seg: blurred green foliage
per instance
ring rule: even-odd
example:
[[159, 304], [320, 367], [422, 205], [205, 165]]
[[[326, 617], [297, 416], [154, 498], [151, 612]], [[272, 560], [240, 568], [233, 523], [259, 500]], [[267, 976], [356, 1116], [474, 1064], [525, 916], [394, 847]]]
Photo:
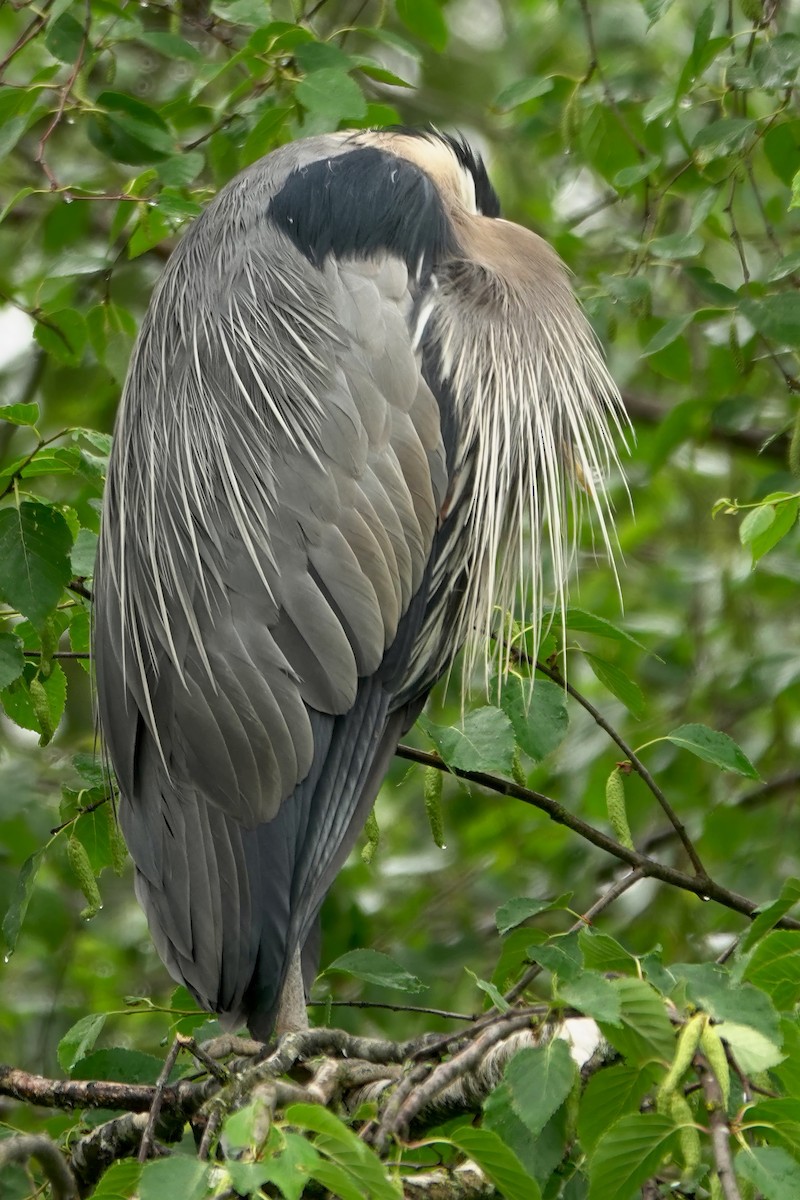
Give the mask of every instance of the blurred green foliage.
[[[401, 121], [461, 130], [484, 152], [507, 216], [539, 231], [566, 259], [625, 396], [635, 431], [626, 465], [632, 505], [616, 480], [621, 602], [611, 567], [581, 545], [571, 619], [548, 635], [543, 654], [639, 755], [676, 812], [712, 880], [762, 905], [800, 872], [800, 629], [798, 536], [800, 287], [799, 7], [796, 1], [698, 4], [680, 0], [474, 0], [296, 4], [233, 0], [129, 4], [114, 0], [46, 0], [0, 6], [0, 590], [0, 895], [7, 960], [1, 965], [0, 1059], [46, 1074], [57, 1072], [57, 1044], [79, 1018], [108, 1014], [60, 1065], [69, 1070], [95, 1043], [158, 1054], [184, 1011], [152, 949], [133, 891], [96, 752], [88, 661], [92, 564], [110, 431], [133, 340], [155, 280], [180, 231], [224, 182], [278, 144], [312, 132]], [[799, 963], [796, 933], [764, 927], [724, 978], [711, 965], [748, 926], [741, 914], [664, 883], [644, 879], [598, 916], [596, 928], [624, 945], [610, 959], [586, 954], [594, 933], [584, 929], [571, 974], [551, 956], [574, 919], [617, 879], [622, 863], [535, 808], [446, 776], [443, 789], [398, 758], [379, 798], [367, 862], [353, 854], [323, 910], [323, 966], [361, 947], [389, 954], [406, 973], [337, 969], [319, 978], [314, 997], [406, 1002], [398, 978], [413, 978], [427, 989], [409, 1002], [468, 1013], [485, 1006], [533, 961], [543, 968], [530, 993], [596, 1015], [634, 1080], [616, 1110], [622, 1076], [603, 1071], [588, 1087], [577, 1130], [593, 1165], [591, 1198], [613, 1195], [621, 1166], [597, 1119], [612, 1107], [651, 1177], [653, 1145], [672, 1154], [676, 1172], [710, 1190], [708, 1138], [699, 1168], [661, 1069], [637, 1092], [641, 1065], [672, 1058], [674, 1035], [652, 1012], [643, 1034], [655, 1052], [614, 1035], [627, 983], [604, 986], [607, 969], [725, 1021], [746, 980], [768, 996], [769, 1014], [741, 1024], [773, 1047], [759, 1058], [746, 1031], [736, 1044], [755, 1075], [778, 1069], [782, 1043], [794, 1068], [763, 1082], [800, 1104], [797, 1028], [779, 1035], [776, 1011], [794, 1019], [794, 969], [771, 971], [773, 959]], [[487, 707], [478, 680], [464, 738], [457, 672], [410, 740], [465, 770], [492, 770], [550, 797], [595, 828], [690, 874], [691, 864], [641, 775], [584, 705], [543, 679], [528, 710], [515, 682]], [[485, 1117], [551, 1197], [586, 1195], [583, 1159], [562, 1173], [525, 1152], [552, 1118], [516, 1102], [526, 1135], [507, 1116], [517, 1081], [508, 1072]], [[741, 1166], [742, 1183], [770, 1196], [796, 1196], [799, 1115], [784, 1116], [784, 1132]], [[404, 1037], [450, 1024], [427, 1014], [336, 1007], [333, 1019], [347, 1029]], [[495, 911], [519, 896], [529, 925], [495, 923]], [[661, 1081], [659, 1111], [639, 1115], [640, 1096]], [[755, 1121], [773, 1130], [779, 1117], [761, 1099]], [[489, 1143], [460, 1147], [486, 1166]], [[41, 1127], [38, 1117], [15, 1110], [15, 1125]], [[562, 1063], [563, 1105], [574, 1079]], [[776, 919], [797, 899], [789, 887]]]

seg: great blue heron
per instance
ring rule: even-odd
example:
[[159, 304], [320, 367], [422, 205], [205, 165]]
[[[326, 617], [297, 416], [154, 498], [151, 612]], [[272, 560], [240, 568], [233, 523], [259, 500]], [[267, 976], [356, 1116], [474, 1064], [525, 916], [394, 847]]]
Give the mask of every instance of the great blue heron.
[[461, 140], [433, 131], [381, 130], [318, 136], [278, 149], [237, 176], [194, 223], [172, 256], [152, 299], [133, 356], [117, 421], [106, 495], [96, 586], [94, 645], [101, 726], [120, 789], [120, 822], [136, 867], [136, 888], [161, 959], [204, 1007], [266, 1039], [285, 995], [279, 1025], [295, 1025], [305, 1015], [300, 953], [312, 938], [322, 900], [363, 826], [397, 743], [464, 642], [472, 646], [469, 668], [521, 585], [534, 622], [542, 609], [541, 562], [549, 555], [556, 601], [563, 601], [572, 542], [567, 512], [586, 495], [606, 544], [611, 523], [603, 486], [620, 412], [618, 395], [556, 253], [536, 235], [499, 217], [499, 203], [480, 158]]

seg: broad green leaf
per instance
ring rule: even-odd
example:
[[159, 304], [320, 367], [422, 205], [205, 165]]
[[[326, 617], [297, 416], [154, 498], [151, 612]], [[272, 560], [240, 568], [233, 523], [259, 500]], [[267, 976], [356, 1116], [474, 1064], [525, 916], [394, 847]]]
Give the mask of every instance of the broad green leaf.
[[287, 1108], [285, 1115], [290, 1124], [315, 1133], [314, 1146], [349, 1174], [362, 1189], [361, 1196], [375, 1200], [402, 1200], [402, 1191], [399, 1184], [388, 1177], [386, 1167], [366, 1144], [334, 1114], [321, 1106], [309, 1104], [295, 1104]]
[[784, 292], [776, 294], [743, 299], [740, 305], [741, 311], [757, 331], [766, 337], [795, 348], [800, 348], [800, 295], [796, 292]]
[[565, 893], [553, 899], [538, 899], [527, 897], [516, 897], [506, 902], [497, 909], [496, 916], [496, 923], [499, 934], [503, 935], [526, 920], [543, 912], [564, 908], [571, 898], [572, 893]]
[[671, 319], [665, 322], [660, 329], [648, 342], [641, 351], [643, 358], [655, 353], [669, 345], [682, 335], [694, 318], [695, 314], [691, 312]]
[[51, 740], [63, 716], [66, 701], [67, 681], [63, 670], [58, 662], [52, 663], [49, 675], [41, 677], [34, 662], [28, 661], [21, 676], [0, 692], [0, 703], [8, 716], [19, 726], [39, 734], [43, 745]]
[[615, 664], [600, 658], [584, 650], [583, 655], [595, 675], [611, 694], [621, 701], [634, 717], [639, 718], [643, 715], [646, 705], [644, 694], [637, 684], [620, 668]]
[[[608, 639], [626, 643], [648, 653], [648, 648], [627, 631], [603, 617], [576, 607], [569, 607], [564, 614], [564, 623], [567, 629], [576, 632], [590, 633]], [[557, 629], [561, 619], [557, 612], [546, 612], [543, 617], [545, 628], [552, 622]]]
[[2, 928], [5, 941], [9, 954], [13, 952], [16, 946], [21, 926], [25, 917], [35, 881], [36, 875], [43, 860], [44, 850], [37, 850], [25, 861], [18, 876], [11, 902], [4, 916]]
[[502, 1081], [490, 1094], [484, 1104], [482, 1127], [497, 1134], [505, 1145], [513, 1151], [525, 1169], [541, 1186], [545, 1185], [563, 1157], [568, 1139], [568, 1103], [564, 1104], [558, 1109], [539, 1135], [534, 1138], [525, 1124], [518, 1117], [513, 1106], [509, 1087]]
[[507, 1063], [503, 1075], [503, 1082], [507, 1086], [515, 1113], [534, 1136], [539, 1134], [555, 1111], [560, 1107], [572, 1090], [577, 1070], [566, 1042], [560, 1038], [552, 1038], [546, 1045], [522, 1049]]
[[472, 971], [468, 968], [464, 968], [474, 981], [477, 987], [487, 995], [490, 1000], [492, 1005], [500, 1012], [505, 1012], [509, 1010], [510, 1004], [505, 999], [495, 984], [489, 981], [480, 978]]
[[137, 35], [136, 40], [155, 50], [169, 60], [182, 59], [194, 62], [202, 62], [202, 56], [199, 50], [191, 43], [184, 38], [176, 34], [164, 31], [146, 30]]
[[155, 1085], [163, 1067], [163, 1060], [153, 1055], [137, 1050], [120, 1047], [90, 1051], [75, 1062], [70, 1072], [71, 1078], [78, 1080], [103, 1079], [133, 1084]]
[[564, 935], [552, 937], [544, 944], [531, 944], [528, 949], [529, 958], [563, 980], [575, 980], [583, 969], [583, 962], [577, 932]]
[[652, 986], [640, 979], [624, 977], [610, 981], [612, 986], [618, 994], [620, 1002], [619, 1023], [597, 1022], [606, 1038], [629, 1062], [643, 1065], [655, 1061], [671, 1061], [674, 1055], [675, 1034], [667, 1013], [664, 1001]]
[[762, 1147], [740, 1149], [734, 1161], [734, 1169], [739, 1178], [753, 1184], [765, 1200], [796, 1200], [800, 1192], [800, 1163], [781, 1147]]
[[773, 930], [754, 948], [744, 972], [744, 978], [768, 994], [778, 1009], [790, 1010], [800, 998], [800, 930]]
[[86, 1015], [75, 1023], [62, 1038], [59, 1043], [57, 1052], [59, 1064], [64, 1071], [70, 1072], [77, 1062], [84, 1057], [93, 1047], [106, 1022], [107, 1014], [103, 1013]]
[[73, 575], [78, 578], [84, 578], [92, 576], [98, 543], [98, 535], [91, 530], [82, 528], [75, 540], [70, 557], [71, 569]]
[[758, 772], [737, 744], [726, 734], [699, 724], [686, 724], [665, 735], [665, 739], [723, 770], [738, 774], [754, 780], [760, 780]]
[[35, 501], [23, 501], [18, 508], [10, 507], [0, 510], [0, 597], [36, 624], [41, 623], [56, 605], [70, 577], [69, 553], [72, 545], [72, 536], [64, 517], [52, 506]]
[[773, 928], [775, 924], [793, 908], [800, 900], [800, 879], [790, 878], [783, 882], [778, 899], [768, 905], [760, 906], [740, 947], [740, 954], [746, 954]]
[[138, 1192], [139, 1200], [174, 1200], [178, 1197], [182, 1200], [202, 1200], [208, 1194], [212, 1167], [207, 1163], [182, 1155], [172, 1156], [145, 1163], [142, 1169]]
[[49, 355], [68, 366], [76, 366], [80, 364], [87, 339], [86, 321], [81, 313], [73, 309], [62, 309], [42, 315], [37, 321], [34, 330], [34, 338]]
[[0, 630], [0, 690], [4, 689], [21, 676], [25, 666], [25, 659], [23, 653], [23, 644], [21, 640], [16, 634]]
[[586, 1016], [615, 1026], [621, 1023], [621, 1002], [619, 994], [610, 980], [597, 971], [584, 970], [577, 978], [570, 980], [559, 980], [558, 991], [560, 998]]
[[638, 164], [623, 168], [616, 173], [612, 180], [612, 185], [620, 189], [626, 189], [632, 187], [648, 178], [661, 164], [661, 158], [654, 156], [650, 156]]
[[280, 132], [292, 113], [292, 109], [288, 106], [274, 106], [266, 109], [251, 130], [245, 142], [243, 150], [243, 162], [249, 163], [254, 161], [275, 147]]
[[748, 1107], [743, 1117], [743, 1124], [746, 1129], [750, 1127], [763, 1128], [768, 1131], [767, 1136], [774, 1133], [796, 1156], [800, 1155], [800, 1098], [776, 1098], [760, 1099], [755, 1105]]
[[775, 506], [775, 517], [764, 531], [750, 539], [749, 543], [754, 565], [770, 550], [788, 534], [794, 526], [800, 509], [800, 500], [794, 498]]
[[612, 1126], [597, 1144], [589, 1162], [589, 1200], [631, 1200], [639, 1194], [639, 1188], [654, 1174], [665, 1157], [676, 1149], [678, 1144], [678, 1131], [671, 1119], [656, 1113], [641, 1114], [637, 1113], [624, 1116]]
[[781, 1046], [751, 1026], [742, 1024], [731, 1020], [720, 1021], [716, 1028], [717, 1032], [728, 1044], [739, 1067], [746, 1075], [757, 1074], [778, 1065], [784, 1057]]
[[579, 944], [583, 955], [585, 966], [603, 972], [620, 972], [624, 974], [636, 973], [637, 965], [636, 959], [617, 941], [609, 935], [585, 926], [579, 933]]
[[743, 148], [751, 134], [758, 128], [755, 121], [737, 117], [727, 117], [715, 121], [699, 130], [692, 140], [692, 147], [696, 161], [703, 167], [715, 159], [735, 152]]
[[75, 17], [68, 13], [63, 13], [58, 19], [50, 23], [45, 39], [45, 44], [50, 53], [58, 60], [71, 66], [75, 64], [79, 57], [84, 40], [84, 27]]
[[441, 7], [437, 0], [397, 0], [397, 13], [404, 25], [439, 53], [445, 50], [448, 39], [448, 27]]
[[374, 950], [365, 948], [350, 951], [338, 958], [326, 968], [326, 972], [339, 971], [371, 983], [401, 991], [416, 993], [427, 989], [427, 985], [405, 970], [389, 956]]
[[777, 509], [772, 504], [764, 504], [748, 511], [741, 523], [739, 530], [739, 536], [742, 546], [748, 546], [758, 537], [767, 531], [773, 523], [777, 515]]
[[[703, 239], [696, 233], [677, 233], [660, 236], [652, 239], [649, 243], [649, 250], [653, 256], [671, 260], [696, 257], [702, 252], [704, 245]], [[657, 352], [650, 350], [651, 355]]]
[[143, 1166], [134, 1159], [126, 1158], [112, 1163], [92, 1192], [92, 1200], [128, 1200], [136, 1194]]
[[464, 1125], [451, 1132], [448, 1139], [477, 1164], [506, 1200], [540, 1200], [541, 1194], [538, 1184], [526, 1171], [516, 1155], [503, 1143], [498, 1135], [490, 1130], [473, 1128], [469, 1125]]
[[298, 101], [313, 115], [323, 117], [327, 128], [335, 129], [343, 119], [362, 119], [366, 110], [366, 102], [362, 92], [355, 82], [345, 71], [335, 68], [323, 68], [308, 75], [297, 84], [295, 92]]
[[563, 688], [546, 679], [538, 678], [533, 686], [512, 671], [501, 685], [500, 704], [513, 729], [513, 734], [521, 749], [535, 761], [540, 761], [560, 745], [566, 735], [569, 723], [566, 692]]
[[34, 426], [39, 418], [39, 406], [35, 403], [19, 403], [8, 405], [0, 405], [0, 419], [16, 425]]
[[646, 1070], [635, 1068], [626, 1063], [619, 1063], [595, 1073], [591, 1076], [581, 1099], [578, 1120], [578, 1132], [583, 1149], [590, 1154], [600, 1139], [619, 1118], [627, 1114], [638, 1112], [642, 1099], [653, 1086], [653, 1076]]
[[434, 725], [425, 715], [419, 718], [419, 725], [435, 744], [444, 762], [453, 769], [474, 772], [492, 772], [499, 771], [511, 775], [514, 755], [514, 732], [508, 716], [501, 710], [492, 706], [484, 706], [467, 714], [461, 727], [449, 727]]
[[494, 102], [493, 107], [500, 112], [508, 112], [519, 106], [548, 93], [553, 90], [553, 80], [545, 76], [532, 76], [529, 78], [520, 80], [504, 88], [499, 94]]

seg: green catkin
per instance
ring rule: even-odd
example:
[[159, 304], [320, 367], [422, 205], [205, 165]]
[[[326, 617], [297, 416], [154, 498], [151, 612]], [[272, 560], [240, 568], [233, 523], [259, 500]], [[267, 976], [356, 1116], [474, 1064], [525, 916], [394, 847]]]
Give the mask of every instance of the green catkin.
[[42, 627], [40, 636], [41, 650], [38, 672], [39, 676], [44, 679], [48, 678], [51, 672], [53, 655], [58, 648], [59, 634], [52, 618], [45, 621]]
[[725, 1107], [727, 1108], [730, 1092], [730, 1071], [725, 1050], [721, 1039], [714, 1026], [706, 1020], [700, 1039], [700, 1049], [707, 1061], [719, 1085]]
[[790, 471], [794, 477], [800, 479], [800, 412], [798, 412], [793, 428], [791, 438], [788, 457], [788, 463]]
[[111, 858], [112, 868], [117, 875], [123, 874], [128, 858], [127, 849], [112, 803], [107, 801], [105, 806], [108, 822], [109, 847]]
[[87, 902], [87, 906], [81, 911], [81, 918], [90, 919], [96, 915], [101, 906], [101, 898], [97, 884], [86, 849], [81, 841], [77, 837], [71, 836], [67, 842], [67, 852], [68, 860], [83, 894]]
[[361, 851], [361, 859], [367, 865], [371, 864], [379, 845], [380, 837], [380, 832], [374, 807], [370, 812], [364, 827], [364, 831], [366, 835], [366, 842]]
[[511, 772], [513, 780], [519, 786], [524, 788], [527, 784], [527, 779], [523, 768], [521, 752], [519, 746], [515, 744], [511, 767]]
[[682, 1157], [684, 1164], [684, 1173], [687, 1178], [691, 1178], [700, 1166], [702, 1155], [700, 1135], [695, 1123], [695, 1119], [691, 1109], [682, 1091], [677, 1091], [672, 1094], [670, 1102], [670, 1115], [675, 1123], [679, 1128], [679, 1137]]
[[443, 816], [441, 803], [443, 788], [443, 773], [435, 767], [427, 767], [424, 773], [424, 804], [434, 842], [438, 848], [445, 849]]
[[677, 1094], [677, 1089], [690, 1066], [700, 1044], [702, 1032], [706, 1022], [706, 1014], [698, 1013], [689, 1019], [683, 1026], [678, 1036], [675, 1055], [672, 1063], [658, 1090], [657, 1101], [658, 1112], [666, 1113], [669, 1109], [673, 1095]]
[[39, 726], [40, 733], [39, 744], [43, 747], [49, 743], [53, 736], [54, 731], [47, 692], [38, 674], [30, 680], [29, 691], [34, 715]]
[[628, 822], [626, 810], [623, 776], [618, 766], [610, 774], [606, 783], [606, 802], [609, 822], [618, 841], [627, 848], [633, 851], [634, 847]]

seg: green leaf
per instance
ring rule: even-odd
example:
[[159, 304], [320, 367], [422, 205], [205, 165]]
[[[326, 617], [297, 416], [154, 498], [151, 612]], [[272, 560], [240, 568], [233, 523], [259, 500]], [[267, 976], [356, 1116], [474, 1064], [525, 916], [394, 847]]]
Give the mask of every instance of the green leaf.
[[520, 80], [504, 88], [495, 99], [493, 106], [498, 112], [507, 112], [533, 99], [538, 98], [552, 91], [554, 86], [553, 79], [545, 76], [533, 76], [529, 78]]
[[784, 1057], [781, 1046], [751, 1026], [734, 1021], [725, 1020], [716, 1025], [716, 1031], [728, 1044], [739, 1068], [747, 1075], [757, 1074], [778, 1065]]
[[145, 30], [135, 36], [137, 41], [155, 50], [170, 60], [181, 59], [193, 62], [203, 61], [203, 57], [197, 48], [184, 38], [176, 34], [164, 31], [155, 31]]
[[54, 58], [71, 66], [77, 63], [84, 40], [84, 28], [70, 13], [65, 13], [49, 25], [44, 41], [47, 48]]
[[75, 540], [70, 558], [72, 574], [78, 578], [87, 578], [93, 575], [98, 543], [98, 535], [91, 530], [82, 527]]
[[636, 1068], [626, 1063], [619, 1063], [595, 1073], [591, 1076], [581, 1099], [578, 1120], [578, 1132], [583, 1149], [590, 1154], [600, 1139], [619, 1118], [627, 1114], [637, 1112], [644, 1097], [653, 1087], [653, 1076], [646, 1070]]
[[474, 981], [477, 987], [489, 997], [492, 1005], [500, 1012], [507, 1012], [510, 1008], [510, 1004], [506, 1000], [496, 985], [491, 982], [480, 978], [471, 970], [467, 967], [464, 968]]
[[417, 993], [427, 990], [427, 985], [405, 970], [390, 957], [380, 952], [370, 949], [355, 949], [339, 957], [326, 968], [326, 972], [337, 971], [349, 974], [364, 981], [406, 992]]
[[529, 958], [563, 980], [575, 980], [583, 968], [583, 962], [577, 932], [551, 937], [545, 944], [533, 944], [527, 949]]
[[756, 131], [757, 125], [755, 121], [737, 117], [728, 117], [713, 122], [699, 130], [692, 140], [692, 147], [696, 161], [703, 167], [716, 159], [733, 153], [743, 148], [751, 134]]
[[744, 978], [768, 994], [778, 1009], [790, 1010], [800, 998], [800, 931], [790, 930], [773, 930], [754, 948], [744, 973]]
[[699, 724], [686, 724], [667, 734], [665, 739], [700, 758], [717, 766], [721, 769], [758, 781], [760, 777], [756, 769], [737, 744], [726, 734]]
[[150, 1085], [155, 1084], [163, 1067], [163, 1060], [153, 1055], [136, 1050], [119, 1047], [113, 1047], [108, 1049], [95, 1050], [85, 1055], [76, 1062], [70, 1072], [71, 1078], [79, 1080], [104, 1079], [138, 1085], [143, 1084]]
[[440, 54], [445, 50], [448, 39], [448, 30], [445, 18], [439, 3], [435, 0], [397, 0], [397, 13], [404, 25]]
[[740, 954], [746, 954], [772, 929], [774, 925], [800, 901], [800, 879], [790, 878], [783, 882], [778, 899], [768, 905], [760, 906], [740, 947]]
[[[564, 614], [564, 623], [566, 628], [574, 632], [590, 633], [611, 640], [622, 642], [650, 654], [646, 646], [625, 630], [608, 620], [595, 614], [579, 608], [569, 607]], [[556, 629], [560, 620], [559, 613], [548, 612], [543, 615], [545, 628], [552, 621]]]
[[533, 686], [512, 671], [503, 683], [500, 698], [501, 708], [511, 723], [513, 734], [521, 749], [535, 761], [541, 761], [563, 741], [569, 724], [565, 689], [546, 679], [537, 679]]
[[750, 548], [754, 565], [770, 550], [782, 540], [794, 527], [800, 508], [800, 499], [794, 498], [774, 506], [775, 516], [766, 529], [749, 540]]
[[243, 162], [249, 163], [254, 161], [274, 148], [277, 143], [279, 134], [293, 111], [289, 106], [274, 106], [266, 109], [249, 133], [243, 149]]
[[621, 1022], [621, 1000], [618, 992], [604, 975], [595, 971], [585, 970], [574, 980], [559, 980], [558, 991], [560, 998], [589, 1018], [618, 1026]]
[[402, 1191], [399, 1184], [387, 1177], [387, 1169], [370, 1148], [348, 1127], [331, 1112], [319, 1105], [307, 1104], [294, 1104], [286, 1109], [285, 1118], [290, 1124], [315, 1133], [314, 1146], [346, 1172], [363, 1189], [360, 1194], [366, 1200], [402, 1200]]
[[768, 504], [762, 504], [746, 513], [739, 529], [739, 536], [741, 544], [745, 547], [749, 545], [758, 537], [767, 531], [775, 520], [777, 513], [775, 506]]
[[179, 1154], [145, 1163], [141, 1175], [138, 1191], [139, 1200], [174, 1200], [177, 1196], [182, 1200], [202, 1200], [209, 1192], [211, 1165]]
[[572, 893], [565, 893], [553, 899], [539, 899], [527, 897], [517, 897], [506, 902], [496, 910], [496, 923], [499, 934], [504, 935], [526, 920], [543, 912], [564, 908], [571, 898]]
[[[669, 260], [676, 260], [695, 257], [701, 253], [704, 247], [703, 239], [696, 233], [676, 233], [653, 238], [648, 244], [649, 251], [653, 256]], [[651, 350], [650, 354], [656, 353]]]
[[58, 361], [70, 366], [76, 366], [80, 364], [87, 339], [86, 323], [82, 314], [73, 309], [64, 309], [49, 313], [37, 320], [34, 330], [34, 337], [46, 352]]
[[753, 1184], [765, 1200], [796, 1200], [800, 1192], [800, 1163], [790, 1156], [787, 1151], [779, 1147], [750, 1147], [740, 1150], [734, 1161], [734, 1169], [739, 1178]]
[[25, 665], [23, 675], [0, 692], [0, 702], [7, 715], [19, 726], [37, 733], [45, 740], [40, 744], [47, 744], [55, 732], [63, 715], [66, 701], [67, 683], [63, 670], [58, 662], [52, 664], [49, 675], [42, 677], [37, 674], [37, 665], [29, 660]]
[[612, 185], [617, 188], [624, 189], [632, 187], [648, 178], [661, 164], [661, 158], [654, 156], [650, 156], [638, 164], [620, 169], [612, 179]]
[[62, 1038], [59, 1043], [57, 1053], [59, 1064], [64, 1071], [70, 1072], [77, 1062], [85, 1056], [93, 1047], [106, 1022], [107, 1014], [99, 1013], [85, 1016], [75, 1023]]
[[0, 631], [0, 689], [4, 689], [21, 676], [25, 666], [22, 641], [15, 633]]
[[324, 118], [325, 128], [335, 129], [343, 119], [362, 119], [366, 111], [366, 102], [362, 92], [355, 82], [345, 71], [335, 68], [323, 68], [308, 75], [296, 85], [295, 94], [297, 99], [310, 113]]
[[136, 1193], [143, 1166], [134, 1159], [129, 1158], [113, 1162], [92, 1192], [92, 1200], [129, 1200]]
[[474, 772], [489, 772], [500, 771], [510, 775], [512, 771], [514, 751], [514, 734], [510, 720], [504, 712], [492, 706], [485, 706], [467, 714], [461, 728], [434, 725], [426, 716], [419, 717], [418, 724], [435, 744], [444, 762], [453, 769]]
[[575, 1081], [577, 1069], [567, 1044], [562, 1038], [552, 1038], [546, 1045], [521, 1049], [506, 1065], [503, 1075], [503, 1081], [509, 1092], [513, 1108], [516, 1114], [534, 1136], [539, 1134], [555, 1112], [568, 1097]]
[[39, 418], [39, 406], [35, 403], [19, 403], [8, 405], [0, 405], [0, 419], [16, 425], [34, 426]]
[[635, 718], [641, 718], [645, 710], [646, 704], [644, 694], [637, 684], [619, 667], [584, 650], [583, 655], [596, 676], [609, 692], [622, 702]]
[[651, 338], [641, 351], [643, 358], [655, 353], [669, 345], [682, 335], [694, 318], [695, 313], [691, 312], [671, 319], [665, 322], [655, 335]]
[[800, 348], [800, 295], [796, 292], [784, 292], [755, 298], [746, 298], [741, 301], [740, 308], [742, 313], [758, 332], [769, 338], [794, 348]]
[[579, 944], [583, 955], [585, 966], [604, 972], [620, 972], [624, 974], [637, 973], [637, 960], [617, 941], [609, 935], [585, 926], [579, 933]]
[[755, 1105], [747, 1108], [743, 1118], [744, 1131], [754, 1127], [762, 1127], [776, 1134], [796, 1156], [800, 1155], [800, 1098], [781, 1098], [760, 1099]]
[[505, 1200], [540, 1200], [541, 1194], [538, 1184], [526, 1171], [516, 1155], [503, 1143], [498, 1135], [490, 1130], [473, 1128], [467, 1124], [451, 1132], [448, 1139], [478, 1165]]
[[655, 1174], [664, 1157], [678, 1148], [678, 1132], [671, 1119], [656, 1113], [642, 1114], [637, 1113], [624, 1116], [612, 1126], [599, 1141], [589, 1162], [589, 1200], [632, 1200], [646, 1180]]
[[611, 985], [619, 995], [620, 1005], [619, 1019], [621, 1024], [598, 1022], [606, 1039], [630, 1062], [643, 1065], [655, 1061], [671, 1061], [674, 1055], [675, 1043], [675, 1034], [667, 1013], [664, 1001], [652, 986], [639, 979], [626, 977], [612, 980]]
[[37, 850], [25, 861], [18, 876], [11, 902], [3, 920], [3, 933], [9, 954], [13, 952], [16, 946], [21, 926], [24, 921], [37, 873], [44, 857], [44, 850]]

